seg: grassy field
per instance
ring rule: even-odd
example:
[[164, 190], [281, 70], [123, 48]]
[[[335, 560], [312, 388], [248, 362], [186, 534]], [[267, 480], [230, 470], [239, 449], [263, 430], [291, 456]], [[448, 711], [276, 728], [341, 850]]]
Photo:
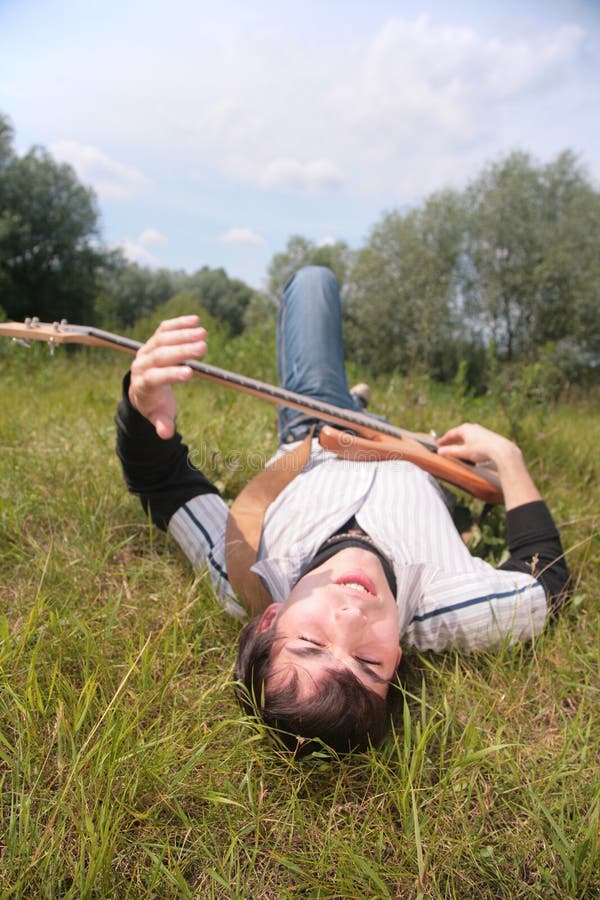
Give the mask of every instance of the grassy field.
[[[45, 347], [15, 348], [0, 346], [0, 802], [0, 892], [2, 897], [344, 898], [591, 898], [600, 895], [600, 489], [598, 395], [582, 398], [573, 393], [552, 409], [516, 392], [478, 400], [418, 378], [374, 383], [375, 407], [406, 428], [443, 430], [457, 421], [470, 418], [517, 435], [560, 526], [575, 581], [573, 602], [557, 623], [532, 645], [474, 658], [418, 656], [411, 658], [404, 707], [395, 733], [382, 748], [341, 761], [319, 755], [291, 764], [239, 713], [230, 687], [237, 624], [221, 613], [203, 573], [195, 577], [177, 548], [148, 524], [136, 500], [126, 495], [114, 451], [113, 416], [126, 359], [100, 351], [50, 358]], [[246, 479], [248, 452], [270, 454], [276, 447], [273, 406], [196, 382], [180, 391], [180, 427], [228, 498]], [[272, 377], [272, 361], [251, 372], [258, 350], [241, 344], [224, 363], [258, 377]], [[498, 553], [490, 533], [486, 544]]]

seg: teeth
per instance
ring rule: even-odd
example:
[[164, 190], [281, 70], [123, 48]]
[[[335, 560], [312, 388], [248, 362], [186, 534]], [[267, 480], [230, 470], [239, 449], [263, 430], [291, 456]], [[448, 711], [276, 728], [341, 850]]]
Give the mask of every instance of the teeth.
[[367, 589], [361, 584], [356, 582], [347, 582], [343, 584], [345, 585], [343, 586], [359, 590], [363, 592], [368, 593]]

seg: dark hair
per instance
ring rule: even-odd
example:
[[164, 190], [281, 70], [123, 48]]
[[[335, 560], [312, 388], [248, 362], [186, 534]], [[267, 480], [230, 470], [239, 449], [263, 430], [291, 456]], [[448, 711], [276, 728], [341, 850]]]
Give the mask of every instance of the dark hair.
[[330, 670], [309, 698], [298, 699], [298, 678], [295, 673], [291, 675], [288, 683], [275, 689], [269, 687], [271, 649], [277, 637], [272, 629], [256, 635], [260, 617], [256, 617], [244, 627], [240, 635], [235, 670], [237, 700], [247, 713], [260, 719], [269, 727], [275, 729], [278, 737], [289, 750], [300, 756], [321, 748], [323, 743], [338, 753], [365, 750], [370, 744], [377, 745], [389, 731], [395, 698], [400, 695], [392, 688], [385, 700], [368, 688], [349, 670]]

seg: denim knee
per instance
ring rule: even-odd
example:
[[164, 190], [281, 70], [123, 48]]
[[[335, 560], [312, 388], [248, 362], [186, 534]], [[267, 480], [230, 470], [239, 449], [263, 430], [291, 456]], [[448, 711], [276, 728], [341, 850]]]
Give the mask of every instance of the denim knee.
[[288, 291], [293, 283], [294, 289], [299, 289], [303, 291], [325, 290], [333, 288], [337, 291], [337, 279], [331, 270], [327, 267], [314, 265], [308, 265], [296, 271], [290, 278], [284, 288], [284, 292]]

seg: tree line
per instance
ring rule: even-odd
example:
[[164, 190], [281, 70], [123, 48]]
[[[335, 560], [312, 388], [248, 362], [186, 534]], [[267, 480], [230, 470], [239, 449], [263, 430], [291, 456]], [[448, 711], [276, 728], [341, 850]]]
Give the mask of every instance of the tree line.
[[13, 149], [13, 131], [7, 118], [0, 115], [0, 306], [7, 317], [19, 319], [34, 312], [42, 318], [92, 322], [106, 328], [129, 328], [167, 304], [203, 308], [235, 337], [245, 331], [272, 326], [281, 289], [294, 270], [305, 264], [328, 265], [341, 283], [347, 352], [373, 373], [425, 371], [442, 381], [460, 377], [477, 386], [490, 366], [502, 363], [521, 365], [549, 357], [573, 380], [600, 372], [600, 195], [584, 166], [568, 149], [544, 165], [525, 152], [514, 152], [485, 166], [462, 190], [444, 190], [429, 195], [418, 207], [386, 211], [371, 230], [362, 248], [352, 249], [342, 241], [322, 246], [296, 234], [270, 262], [266, 289], [260, 293], [222, 270], [203, 266], [192, 274], [164, 269], [156, 271], [126, 261], [120, 251], [108, 250], [100, 242], [97, 205], [93, 192], [79, 182], [71, 167], [56, 162], [39, 146], [19, 157]]
[[218, 321], [225, 323], [233, 336], [244, 331], [244, 313], [255, 292], [241, 280], [229, 278], [222, 268], [212, 269], [204, 265], [193, 274], [165, 269], [154, 270], [128, 262], [121, 251], [107, 248], [100, 241], [98, 206], [93, 191], [80, 183], [70, 165], [57, 163], [43, 147], [35, 147], [20, 157], [13, 148], [14, 132], [7, 117], [0, 115], [0, 313], [9, 319], [21, 320], [34, 314], [46, 321], [63, 319], [110, 328], [127, 328], [147, 317], [176, 295], [205, 310]]
[[290, 239], [286, 251], [274, 256], [269, 271], [269, 291], [274, 297], [294, 268], [308, 262], [330, 265], [341, 282], [348, 349], [355, 359], [380, 372], [409, 371], [418, 366], [444, 381], [455, 377], [460, 365], [469, 367], [472, 380], [489, 362], [530, 363], [548, 353], [570, 369], [570, 376], [600, 368], [600, 195], [573, 153], [567, 150], [545, 166], [526, 153], [514, 152], [484, 168], [462, 191], [444, 190], [431, 195], [417, 208], [387, 211], [372, 229], [363, 247], [353, 252], [342, 242], [320, 248], [298, 235]]

